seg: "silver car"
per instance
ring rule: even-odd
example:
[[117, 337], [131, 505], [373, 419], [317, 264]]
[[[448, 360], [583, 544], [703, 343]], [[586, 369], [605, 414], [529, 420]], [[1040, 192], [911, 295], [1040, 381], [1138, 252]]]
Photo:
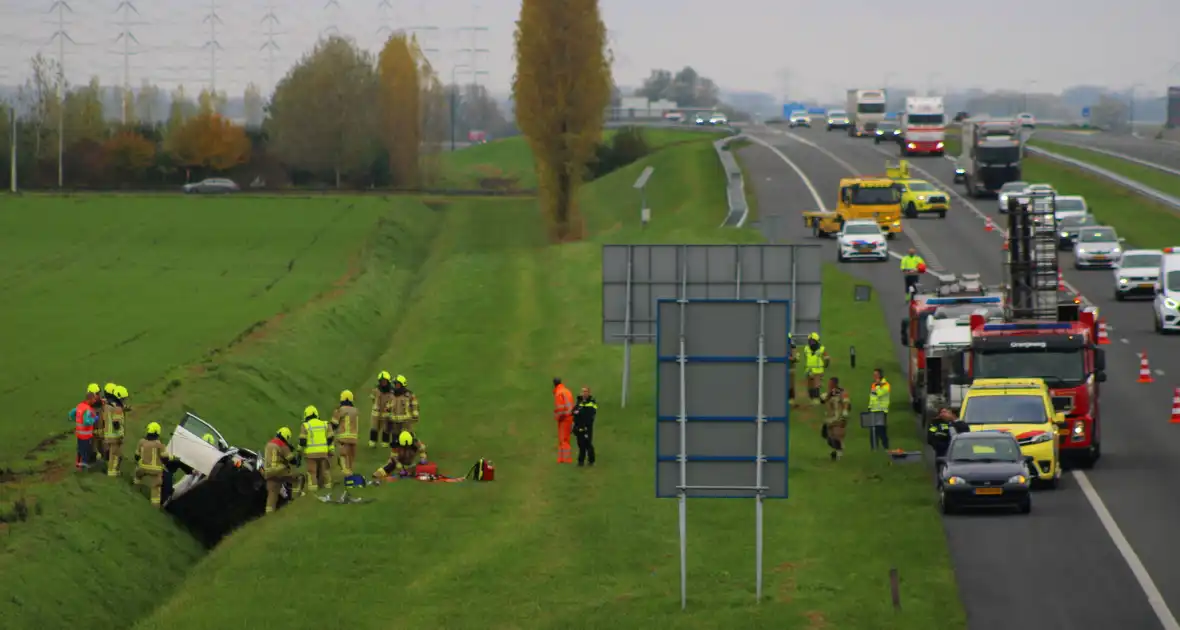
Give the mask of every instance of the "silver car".
[[1114, 272], [1115, 280], [1115, 299], [1121, 301], [1127, 297], [1137, 295], [1153, 297], [1155, 293], [1154, 288], [1159, 279], [1159, 272], [1164, 252], [1160, 250], [1127, 250], [1123, 255]]
[[235, 192], [240, 190], [238, 185], [230, 179], [222, 178], [209, 178], [198, 182], [186, 184], [181, 188], [185, 194], [211, 194]]
[[1122, 254], [1122, 244], [1125, 239], [1119, 238], [1113, 228], [1106, 226], [1097, 226], [1080, 228], [1074, 247], [1074, 268], [1079, 269], [1094, 267], [1102, 267], [1113, 268], [1118, 264]]
[[1008, 208], [1009, 197], [1018, 197], [1018, 193], [1024, 192], [1028, 188], [1028, 183], [1023, 181], [1014, 181], [1003, 184], [997, 192], [998, 200], [998, 212], [1007, 214]]

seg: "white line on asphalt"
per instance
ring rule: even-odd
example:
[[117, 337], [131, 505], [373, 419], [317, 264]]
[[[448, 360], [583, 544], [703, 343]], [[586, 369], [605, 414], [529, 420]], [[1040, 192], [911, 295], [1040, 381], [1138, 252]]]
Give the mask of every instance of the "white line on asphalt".
[[[1162, 626], [1164, 630], [1180, 630], [1180, 626], [1144, 565], [1124, 535], [1085, 473], [1080, 470], [1075, 470], [1070, 473], [1077, 481], [1085, 497], [1095, 512], [1108, 535], [1131, 570]], [[796, 172], [815, 196], [815, 190], [808, 179], [797, 166], [780, 151], [764, 142], [760, 142], [763, 146], [767, 146]], [[986, 220], [988, 216], [952, 188], [951, 193], [960, 198], [973, 213]], [[911, 163], [910, 168], [931, 180], [938, 181], [936, 177]], [[1066, 282], [1065, 286], [1085, 302], [1093, 304]], [[1000, 233], [1006, 238], [1007, 231], [1001, 229]], [[782, 132], [786, 136], [793, 137], [793, 135]], [[830, 153], [817, 146], [822, 152]], [[1125, 339], [1120, 340], [1125, 343], [1130, 343]]]
[[[788, 138], [817, 150], [842, 166], [853, 175], [862, 175], [857, 168], [825, 148], [809, 140], [788, 132], [781, 132]], [[932, 267], [942, 270], [947, 269], [941, 263], [933, 251], [915, 231], [906, 228], [903, 223], [902, 231], [914, 244], [916, 248], [922, 251]]]
[[1124, 344], [1129, 344], [1129, 340], [1126, 338], [1122, 338], [1121, 337], [1120, 342]]
[[1157, 375], [1162, 376], [1165, 374], [1163, 370], [1157, 369], [1155, 369], [1154, 372]]
[[777, 148], [763, 140], [754, 136], [746, 136], [752, 141], [770, 150], [790, 167], [800, 178], [811, 194], [819, 211], [827, 211], [820, 195], [810, 180], [796, 164]]
[[1102, 524], [1133, 573], [1164, 630], [1180, 630], [1180, 626], [1147, 570], [1118, 525], [1084, 472], [1074, 471], [1074, 475], [1083, 493], [1097, 514]]

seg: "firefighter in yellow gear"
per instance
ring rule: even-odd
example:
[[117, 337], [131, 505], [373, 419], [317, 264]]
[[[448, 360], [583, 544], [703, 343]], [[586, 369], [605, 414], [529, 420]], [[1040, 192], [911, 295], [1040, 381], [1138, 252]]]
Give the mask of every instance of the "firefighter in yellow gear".
[[108, 381], [103, 387], [102, 394], [97, 397], [97, 403], [94, 408], [97, 419], [94, 429], [94, 434], [97, 439], [91, 439], [91, 448], [94, 461], [107, 457], [105, 439], [106, 428], [111, 407], [114, 403], [117, 384]]
[[111, 477], [119, 477], [122, 458], [122, 451], [127, 419], [125, 407], [129, 394], [125, 387], [116, 385], [114, 389], [112, 403], [104, 406], [104, 429], [102, 433], [104, 448], [107, 459], [107, 474]]
[[161, 490], [164, 474], [166, 474], [165, 463], [170, 459], [165, 446], [160, 440], [161, 427], [159, 423], [152, 422], [147, 425], [145, 437], [139, 441], [135, 455], [137, 466], [135, 473], [135, 482], [147, 485], [149, 489], [151, 505], [157, 507], [161, 506]]
[[320, 419], [317, 407], [309, 406], [304, 409], [304, 421], [301, 426], [299, 442], [299, 449], [307, 461], [307, 488], [313, 491], [318, 490], [321, 486], [325, 489], [333, 488], [330, 458], [335, 453], [334, 436], [330, 424]]
[[331, 423], [336, 442], [339, 446], [337, 452], [341, 471], [346, 476], [352, 475], [355, 461], [359, 424], [359, 413], [354, 404], [354, 393], [349, 390], [345, 390], [340, 393], [340, 402], [331, 419]]
[[274, 512], [277, 506], [283, 484], [288, 483], [294, 484], [297, 474], [297, 469], [296, 465], [297, 457], [291, 445], [292, 433], [288, 427], [280, 427], [276, 433], [274, 438], [268, 442], [264, 450], [264, 460], [263, 475], [266, 481], [267, 497], [265, 510], [267, 514]]
[[383, 447], [389, 447], [394, 436], [392, 432], [394, 395], [393, 390], [392, 378], [389, 372], [383, 370], [378, 373], [377, 387], [371, 391], [371, 410], [370, 429], [368, 447], [373, 448], [379, 444]]
[[394, 400], [392, 410], [392, 435], [400, 436], [403, 431], [415, 432], [419, 417], [418, 401], [415, 394], [407, 387], [408, 383], [405, 375], [399, 375], [394, 379], [393, 386]]
[[382, 478], [396, 474], [400, 476], [413, 476], [416, 472], [417, 465], [428, 463], [426, 445], [409, 431], [402, 431], [399, 435], [396, 443], [392, 445], [390, 458], [386, 465], [376, 470], [373, 476], [377, 478]]
[[820, 396], [824, 371], [830, 364], [830, 357], [821, 342], [818, 333], [813, 332], [809, 336], [803, 351], [804, 364], [806, 373], [808, 394], [813, 405], [820, 405], [822, 401]]

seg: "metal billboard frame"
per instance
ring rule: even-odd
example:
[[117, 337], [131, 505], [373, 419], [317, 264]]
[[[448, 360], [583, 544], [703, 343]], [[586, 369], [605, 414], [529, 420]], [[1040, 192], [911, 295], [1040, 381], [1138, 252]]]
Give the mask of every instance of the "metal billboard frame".
[[628, 398], [631, 367], [631, 350], [634, 343], [655, 343], [655, 304], [661, 299], [688, 299], [711, 298], [786, 300], [791, 302], [791, 331], [803, 337], [812, 332], [821, 332], [823, 250], [821, 244], [796, 244], [691, 245], [685, 244], [603, 244], [602, 266], [603, 302], [603, 343], [623, 343], [624, 349], [620, 403], [625, 408]]
[[[791, 328], [793, 304], [790, 300], [742, 299], [662, 299], [657, 300], [656, 367], [656, 497], [678, 499], [681, 603], [683, 610], [687, 603], [687, 498], [755, 498], [756, 578], [756, 598], [761, 602], [763, 579], [763, 503], [766, 498], [788, 498]], [[712, 383], [725, 381], [717, 367], [728, 366], [733, 372], [734, 385], [749, 380], [746, 370], [733, 370], [733, 365], [755, 366], [754, 404], [731, 395], [719, 399], [713, 393], [690, 405], [689, 363], [705, 367], [704, 378]], [[673, 416], [664, 406], [665, 377], [676, 379]], [[660, 437], [668, 422], [676, 423], [675, 456]], [[754, 483], [742, 485], [729, 479], [748, 479], [749, 466], [735, 476], [735, 465], [754, 463]], [[710, 450], [728, 441], [733, 451], [701, 455], [692, 453], [698, 449]], [[775, 444], [767, 439], [768, 423], [773, 423], [776, 433], [781, 425], [782, 443]], [[781, 468], [781, 486], [765, 474], [768, 463]], [[697, 426], [709, 434], [705, 443], [690, 447]], [[673, 494], [661, 472], [679, 471]], [[701, 319], [702, 338], [699, 343], [691, 331], [695, 318]], [[721, 479], [716, 483], [690, 484], [690, 472], [697, 472], [696, 479]], [[754, 424], [753, 441], [733, 446], [749, 438], [748, 423]], [[781, 371], [781, 386], [775, 389], [773, 372]], [[773, 318], [772, 310], [781, 311], [781, 329]], [[710, 348], [690, 355], [691, 349]], [[675, 329], [675, 339], [666, 333]], [[674, 374], [664, 369], [674, 365]], [[691, 381], [701, 377], [699, 370]], [[664, 318], [675, 318], [674, 324]]]

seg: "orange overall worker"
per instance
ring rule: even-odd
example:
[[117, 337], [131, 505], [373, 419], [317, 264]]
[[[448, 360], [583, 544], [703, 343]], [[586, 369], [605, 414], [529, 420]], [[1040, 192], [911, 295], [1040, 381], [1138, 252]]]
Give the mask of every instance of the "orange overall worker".
[[70, 413], [70, 417], [75, 423], [75, 433], [77, 442], [76, 461], [76, 470], [81, 471], [88, 468], [93, 460], [94, 448], [92, 443], [101, 408], [100, 393], [99, 387], [95, 382], [88, 385], [85, 399], [76, 406]]
[[558, 434], [558, 463], [573, 463], [572, 453], [570, 441], [574, 420], [573, 412], [575, 403], [573, 395], [567, 387], [563, 385], [561, 378], [554, 378], [554, 418], [557, 424]]

